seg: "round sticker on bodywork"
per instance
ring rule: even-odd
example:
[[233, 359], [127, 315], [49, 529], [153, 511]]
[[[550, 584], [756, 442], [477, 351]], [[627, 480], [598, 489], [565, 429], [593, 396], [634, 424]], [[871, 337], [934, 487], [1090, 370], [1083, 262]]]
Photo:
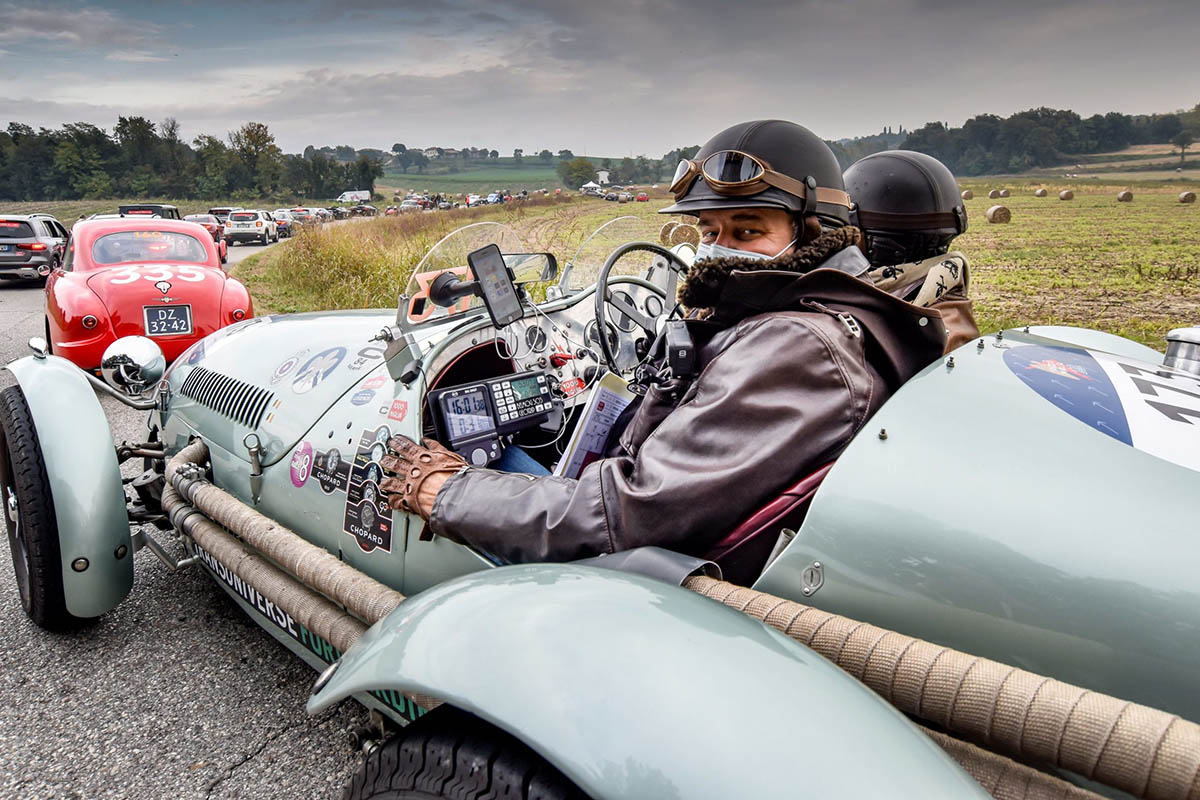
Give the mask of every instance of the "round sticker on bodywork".
[[292, 384], [293, 391], [297, 394], [303, 394], [315, 388], [333, 373], [342, 362], [345, 357], [347, 351], [345, 347], [337, 346], [318, 353], [312, 357], [300, 367]]
[[303, 487], [311, 473], [314, 457], [314, 452], [311, 445], [305, 441], [300, 444], [293, 452], [290, 464], [290, 475], [293, 485], [299, 488]]

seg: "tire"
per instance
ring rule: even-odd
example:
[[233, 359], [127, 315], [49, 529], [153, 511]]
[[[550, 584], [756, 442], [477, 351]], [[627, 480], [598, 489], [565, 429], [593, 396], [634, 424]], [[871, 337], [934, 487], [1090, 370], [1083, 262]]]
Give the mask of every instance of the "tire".
[[23, 609], [34, 623], [47, 630], [69, 630], [88, 623], [91, 619], [75, 617], [67, 611], [62, 578], [62, 568], [56, 517], [46, 469], [37, 434], [25, 397], [19, 386], [11, 386], [0, 392], [0, 492], [15, 576]]
[[360, 766], [343, 792], [343, 800], [585, 800], [586, 796], [555, 768], [514, 737], [465, 712], [443, 706], [412, 723], [371, 752]]
[[264, 246], [269, 245], [269, 234], [264, 232], [261, 237], [260, 245]]

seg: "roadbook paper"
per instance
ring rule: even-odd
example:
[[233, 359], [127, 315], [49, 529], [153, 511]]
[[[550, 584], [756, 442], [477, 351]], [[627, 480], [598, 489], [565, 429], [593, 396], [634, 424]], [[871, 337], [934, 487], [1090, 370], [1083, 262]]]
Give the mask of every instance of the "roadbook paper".
[[608, 372], [594, 386], [580, 423], [576, 427], [562, 458], [558, 462], [554, 474], [561, 477], [576, 479], [588, 464], [602, 457], [609, 433], [621, 412], [628, 406], [634, 396], [628, 389], [625, 381], [618, 375]]

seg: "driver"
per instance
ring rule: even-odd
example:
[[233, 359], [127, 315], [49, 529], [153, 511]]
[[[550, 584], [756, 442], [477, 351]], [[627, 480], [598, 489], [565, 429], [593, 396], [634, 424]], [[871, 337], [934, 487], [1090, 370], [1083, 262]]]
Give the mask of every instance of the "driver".
[[578, 479], [510, 473], [472, 467], [434, 441], [420, 445], [400, 435], [390, 439], [383, 486], [393, 507], [415, 512], [428, 521], [425, 536], [436, 534], [478, 548], [505, 562], [569, 561], [652, 544], [699, 557], [782, 490], [836, 458], [893, 391], [942, 353], [947, 336], [938, 311], [918, 307], [869, 284], [859, 229], [848, 226], [850, 202], [836, 157], [820, 138], [798, 125], [778, 119], [742, 123], [717, 133], [692, 160], [681, 162], [671, 189], [677, 202], [661, 213], [696, 215], [701, 235], [696, 261], [681, 284], [679, 300], [692, 311], [685, 324], [695, 346], [695, 377], [665, 376], [653, 381], [608, 457], [587, 465]]

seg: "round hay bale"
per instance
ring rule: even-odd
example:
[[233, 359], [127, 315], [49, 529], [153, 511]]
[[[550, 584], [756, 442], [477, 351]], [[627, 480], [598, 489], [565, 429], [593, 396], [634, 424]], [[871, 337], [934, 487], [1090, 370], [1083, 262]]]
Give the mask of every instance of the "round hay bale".
[[1000, 190], [994, 189], [989, 191], [988, 196], [991, 199], [996, 199], [1000, 198]]
[[1128, 190], [1124, 190], [1117, 193], [1117, 198], [1118, 202], [1131, 202], [1133, 199], [1133, 193]]
[[1073, 191], [1069, 190], [1062, 190], [1059, 194], [1059, 199], [1065, 201], [1074, 200], [1074, 195]]
[[666, 246], [669, 246], [671, 234], [680, 223], [672, 221], [666, 223], [660, 228], [659, 237], [659, 242]]
[[1179, 194], [1179, 202], [1187, 204], [1195, 203], [1196, 199], [1196, 194], [1191, 191], [1185, 191]]
[[679, 222], [670, 234], [669, 243], [672, 246], [684, 243], [694, 246], [698, 245], [700, 238], [699, 230], [694, 225]]
[[969, 189], [961, 191], [961, 198], [964, 200], [971, 200], [974, 196], [973, 192]]
[[1010, 191], [1007, 189], [999, 189], [999, 198], [1006, 198], [1010, 196]]
[[1046, 197], [1048, 193], [1045, 188], [1040, 188], [1034, 191], [1034, 196], [1039, 198]]
[[985, 216], [988, 222], [997, 224], [1008, 223], [1011, 221], [1011, 211], [1006, 207], [1002, 205], [994, 205], [985, 212]]

